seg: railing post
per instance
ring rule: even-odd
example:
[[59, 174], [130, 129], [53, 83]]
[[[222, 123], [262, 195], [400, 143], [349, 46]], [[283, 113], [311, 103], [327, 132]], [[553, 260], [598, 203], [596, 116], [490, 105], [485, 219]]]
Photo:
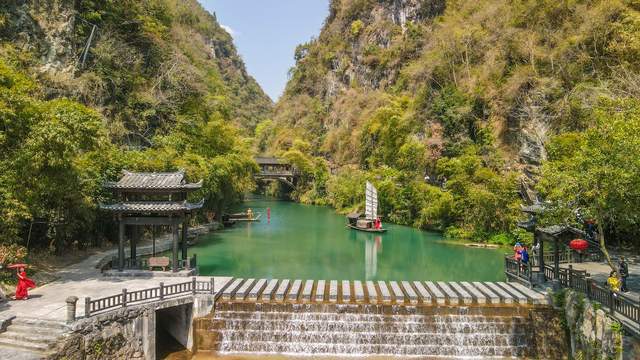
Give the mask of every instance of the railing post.
[[78, 300], [78, 297], [74, 296], [70, 296], [66, 299], [67, 309], [67, 314], [66, 321], [68, 324], [74, 322], [76, 318], [76, 304]]
[[573, 268], [571, 264], [568, 267], [567, 280], [568, 284], [567, 287], [572, 288], [573, 288], [572, 284], [573, 272]]
[[613, 315], [615, 311], [614, 307], [615, 305], [614, 300], [615, 302], [615, 293], [611, 290], [609, 290], [609, 302], [610, 314]]
[[91, 311], [90, 306], [91, 302], [91, 298], [89, 297], [85, 297], [85, 318], [86, 318], [90, 317]]
[[591, 278], [585, 278], [586, 284], [586, 293], [587, 299], [591, 299], [592, 286], [593, 286]]
[[125, 287], [123, 290], [122, 288], [122, 307], [126, 307], [127, 305], [127, 291]]
[[517, 261], [517, 274], [518, 278], [520, 278], [521, 272], [521, 261], [519, 258]]
[[192, 277], [192, 292], [194, 296], [196, 293], [196, 287], [197, 283], [196, 282], [196, 277]]
[[213, 294], [215, 293], [215, 283], [213, 275], [210, 279], [210, 293]]
[[160, 288], [159, 295], [160, 300], [163, 300], [164, 298], [164, 283], [162, 282], [160, 282], [159, 285]]

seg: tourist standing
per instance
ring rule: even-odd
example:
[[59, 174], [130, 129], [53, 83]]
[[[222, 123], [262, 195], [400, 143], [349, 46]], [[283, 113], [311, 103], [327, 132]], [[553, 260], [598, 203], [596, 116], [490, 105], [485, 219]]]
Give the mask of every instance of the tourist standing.
[[608, 279], [607, 278], [607, 283], [609, 286], [610, 290], [614, 292], [618, 292], [620, 289], [620, 281], [615, 271], [611, 271], [611, 272]]
[[521, 254], [521, 262], [525, 265], [527, 264], [529, 260], [529, 255], [526, 247], [525, 245], [522, 249]]
[[520, 242], [516, 242], [516, 243], [514, 246], [514, 258], [517, 262], [518, 261], [521, 259], [522, 253], [522, 246]]
[[30, 279], [26, 276], [26, 272], [23, 266], [17, 269], [18, 283], [16, 288], [15, 299], [18, 300], [28, 300], [28, 289], [36, 287], [35, 283]]
[[627, 278], [629, 274], [628, 267], [628, 266], [623, 256], [621, 256], [619, 262], [619, 272], [621, 280], [620, 291], [623, 292], [628, 292], [627, 283]]

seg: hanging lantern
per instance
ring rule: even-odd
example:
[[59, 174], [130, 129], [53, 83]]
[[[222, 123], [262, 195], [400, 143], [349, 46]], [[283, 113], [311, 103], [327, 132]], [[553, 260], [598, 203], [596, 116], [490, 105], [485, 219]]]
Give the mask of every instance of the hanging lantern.
[[587, 249], [589, 245], [589, 244], [586, 240], [582, 239], [575, 239], [570, 241], [569, 246], [572, 249], [578, 251], [583, 251]]

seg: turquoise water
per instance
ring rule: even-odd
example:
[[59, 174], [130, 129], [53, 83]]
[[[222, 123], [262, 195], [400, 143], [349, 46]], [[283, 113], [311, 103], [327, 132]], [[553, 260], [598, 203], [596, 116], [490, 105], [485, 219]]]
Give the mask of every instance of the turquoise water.
[[[200, 275], [230, 276], [248, 278], [281, 278], [359, 280], [406, 280], [491, 281], [504, 280], [502, 250], [473, 248], [445, 243], [440, 234], [397, 225], [383, 224], [389, 230], [383, 235], [365, 233], [346, 228], [344, 216], [338, 215], [330, 208], [257, 198], [246, 202], [240, 210], [250, 208], [262, 214], [261, 221], [252, 223], [238, 223], [233, 227], [212, 233], [200, 239], [197, 245], [189, 249], [190, 254], [197, 253]], [[271, 208], [271, 222], [267, 221], [266, 208]]]

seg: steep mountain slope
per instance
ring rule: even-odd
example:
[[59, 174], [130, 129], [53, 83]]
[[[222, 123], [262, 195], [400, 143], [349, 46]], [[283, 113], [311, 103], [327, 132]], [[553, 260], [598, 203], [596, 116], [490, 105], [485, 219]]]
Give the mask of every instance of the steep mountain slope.
[[[640, 37], [640, 4], [636, 1], [517, 1], [491, 0], [474, 1], [416, 0], [332, 0], [330, 13], [318, 38], [297, 47], [296, 60], [285, 94], [276, 106], [274, 120], [259, 126], [258, 142], [263, 148], [303, 160], [302, 155], [326, 158], [334, 169], [343, 168], [342, 172], [365, 171], [361, 178], [393, 179], [408, 195], [391, 195], [382, 201], [387, 216], [394, 221], [428, 227], [445, 227], [452, 225], [484, 234], [509, 231], [508, 219], [517, 216], [518, 197], [506, 194], [520, 188], [524, 196], [533, 196], [529, 190], [538, 178], [539, 166], [547, 157], [545, 145], [554, 134], [583, 130], [592, 124], [591, 110], [601, 97], [616, 98], [637, 97], [640, 93]], [[356, 199], [336, 199], [340, 185], [340, 171], [336, 180], [303, 186], [294, 195], [309, 201], [328, 201], [341, 209], [361, 206]], [[491, 211], [480, 211], [474, 219], [467, 218], [465, 213], [474, 212], [488, 202], [503, 215], [498, 224], [489, 224], [482, 216], [494, 217]], [[439, 202], [452, 195], [451, 209], [412, 208], [427, 191], [427, 203]], [[415, 192], [406, 190], [425, 180], [440, 189], [446, 179], [450, 192], [432, 189]], [[456, 201], [480, 191], [487, 196], [473, 203]], [[378, 174], [385, 169], [393, 174]]]
[[247, 72], [233, 45], [231, 37], [196, 0], [125, 0], [121, 1], [9, 0], [0, 5], [0, 235], [0, 247], [5, 242], [24, 244], [31, 238], [30, 246], [45, 246], [59, 250], [74, 244], [81, 246], [109, 235], [109, 220], [97, 212], [97, 204], [110, 196], [101, 190], [102, 181], [118, 178], [121, 169], [160, 171], [184, 169], [191, 180], [205, 179], [203, 189], [193, 196], [195, 201], [205, 197], [207, 210], [220, 213], [254, 186], [252, 176], [255, 166], [246, 140], [256, 123], [270, 116], [272, 102]]
[[38, 79], [46, 84], [48, 97], [70, 97], [100, 109], [111, 121], [110, 126], [114, 134], [127, 138], [126, 142], [146, 145], [155, 132], [169, 130], [173, 118], [188, 107], [188, 99], [193, 95], [202, 96], [220, 110], [226, 112], [234, 123], [250, 130], [260, 121], [269, 116], [272, 104], [254, 79], [249, 75], [232, 42], [232, 38], [197, 1], [156, 0], [138, 1], [32, 1], [16, 1], [3, 3], [2, 39], [31, 54], [32, 60], [29, 65], [38, 75]]

